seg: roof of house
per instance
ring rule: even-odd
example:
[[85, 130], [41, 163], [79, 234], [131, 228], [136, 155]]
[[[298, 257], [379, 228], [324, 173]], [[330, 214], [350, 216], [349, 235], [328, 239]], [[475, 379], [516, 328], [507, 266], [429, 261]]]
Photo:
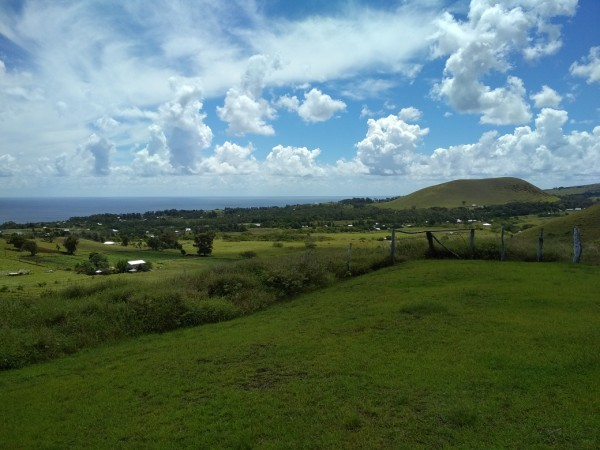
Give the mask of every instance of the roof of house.
[[143, 260], [130, 260], [132, 261], [128, 261], [128, 264], [133, 266], [134, 265], [138, 265], [145, 264], [147, 263]]

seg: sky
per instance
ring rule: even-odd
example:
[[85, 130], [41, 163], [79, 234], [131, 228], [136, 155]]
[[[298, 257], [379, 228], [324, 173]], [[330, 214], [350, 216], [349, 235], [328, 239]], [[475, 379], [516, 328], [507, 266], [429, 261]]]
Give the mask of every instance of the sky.
[[48, 196], [402, 196], [424, 187], [457, 179], [509, 176], [522, 178], [542, 188], [600, 183], [600, 14], [599, 0], [178, 0], [0, 0], [0, 195], [7, 197]]

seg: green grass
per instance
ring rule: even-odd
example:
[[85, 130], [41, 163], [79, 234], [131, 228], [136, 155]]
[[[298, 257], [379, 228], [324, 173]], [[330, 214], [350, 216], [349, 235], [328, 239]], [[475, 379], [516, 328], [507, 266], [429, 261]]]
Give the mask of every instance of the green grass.
[[515, 178], [505, 177], [503, 178], [495, 178], [475, 180], [457, 180], [425, 188], [400, 198], [377, 205], [385, 208], [400, 209], [442, 207], [450, 208], [467, 207], [474, 205], [499, 205], [514, 202], [550, 202], [558, 200], [557, 196], [552, 196], [523, 180]]
[[591, 193], [600, 192], [600, 183], [596, 183], [598, 184], [593, 184], [580, 186], [562, 187], [563, 188], [546, 189], [545, 192], [551, 195], [559, 196], [580, 195]]
[[600, 204], [596, 204], [581, 211], [575, 211], [563, 216], [551, 219], [536, 227], [525, 231], [524, 236], [538, 235], [540, 228], [544, 228], [544, 235], [549, 238], [566, 240], [572, 242], [572, 237], [573, 227], [577, 226], [582, 234], [582, 240], [589, 242], [600, 242]]
[[355, 278], [229, 322], [147, 336], [27, 368], [0, 373], [0, 448], [518, 448], [595, 449], [600, 441], [600, 299], [600, 268], [581, 265], [470, 261], [414, 261]]

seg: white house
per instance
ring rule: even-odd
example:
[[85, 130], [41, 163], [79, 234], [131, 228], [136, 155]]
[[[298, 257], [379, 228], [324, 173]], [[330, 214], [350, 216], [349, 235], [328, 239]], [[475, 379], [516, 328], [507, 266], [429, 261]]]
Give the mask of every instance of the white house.
[[127, 262], [128, 266], [127, 267], [128, 272], [136, 272], [142, 264], [143, 265], [147, 263], [143, 260], [132, 260]]

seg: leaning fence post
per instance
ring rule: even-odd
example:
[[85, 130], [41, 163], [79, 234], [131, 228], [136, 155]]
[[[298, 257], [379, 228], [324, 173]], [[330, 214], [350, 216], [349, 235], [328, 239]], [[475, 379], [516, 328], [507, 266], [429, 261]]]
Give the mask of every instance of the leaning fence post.
[[575, 263], [579, 263], [581, 258], [582, 250], [581, 236], [578, 227], [574, 227], [573, 229], [574, 251], [573, 262]]
[[390, 259], [392, 266], [395, 262], [395, 248], [396, 242], [395, 229], [392, 229], [392, 235], [390, 249]]
[[543, 228], [542, 228], [539, 235], [538, 242], [537, 258], [537, 262], [540, 262], [542, 259], [543, 246], [544, 236], [544, 232]]
[[350, 257], [351, 255], [352, 243], [350, 243], [347, 250], [346, 255], [346, 271], [349, 275], [351, 268]]
[[475, 229], [472, 228], [470, 231], [470, 247], [471, 257], [474, 258], [475, 256]]
[[504, 238], [505, 234], [505, 230], [504, 226], [502, 226], [501, 231], [501, 251], [500, 258], [502, 262], [503, 260], [504, 262], [506, 253], [505, 250], [505, 240]]

